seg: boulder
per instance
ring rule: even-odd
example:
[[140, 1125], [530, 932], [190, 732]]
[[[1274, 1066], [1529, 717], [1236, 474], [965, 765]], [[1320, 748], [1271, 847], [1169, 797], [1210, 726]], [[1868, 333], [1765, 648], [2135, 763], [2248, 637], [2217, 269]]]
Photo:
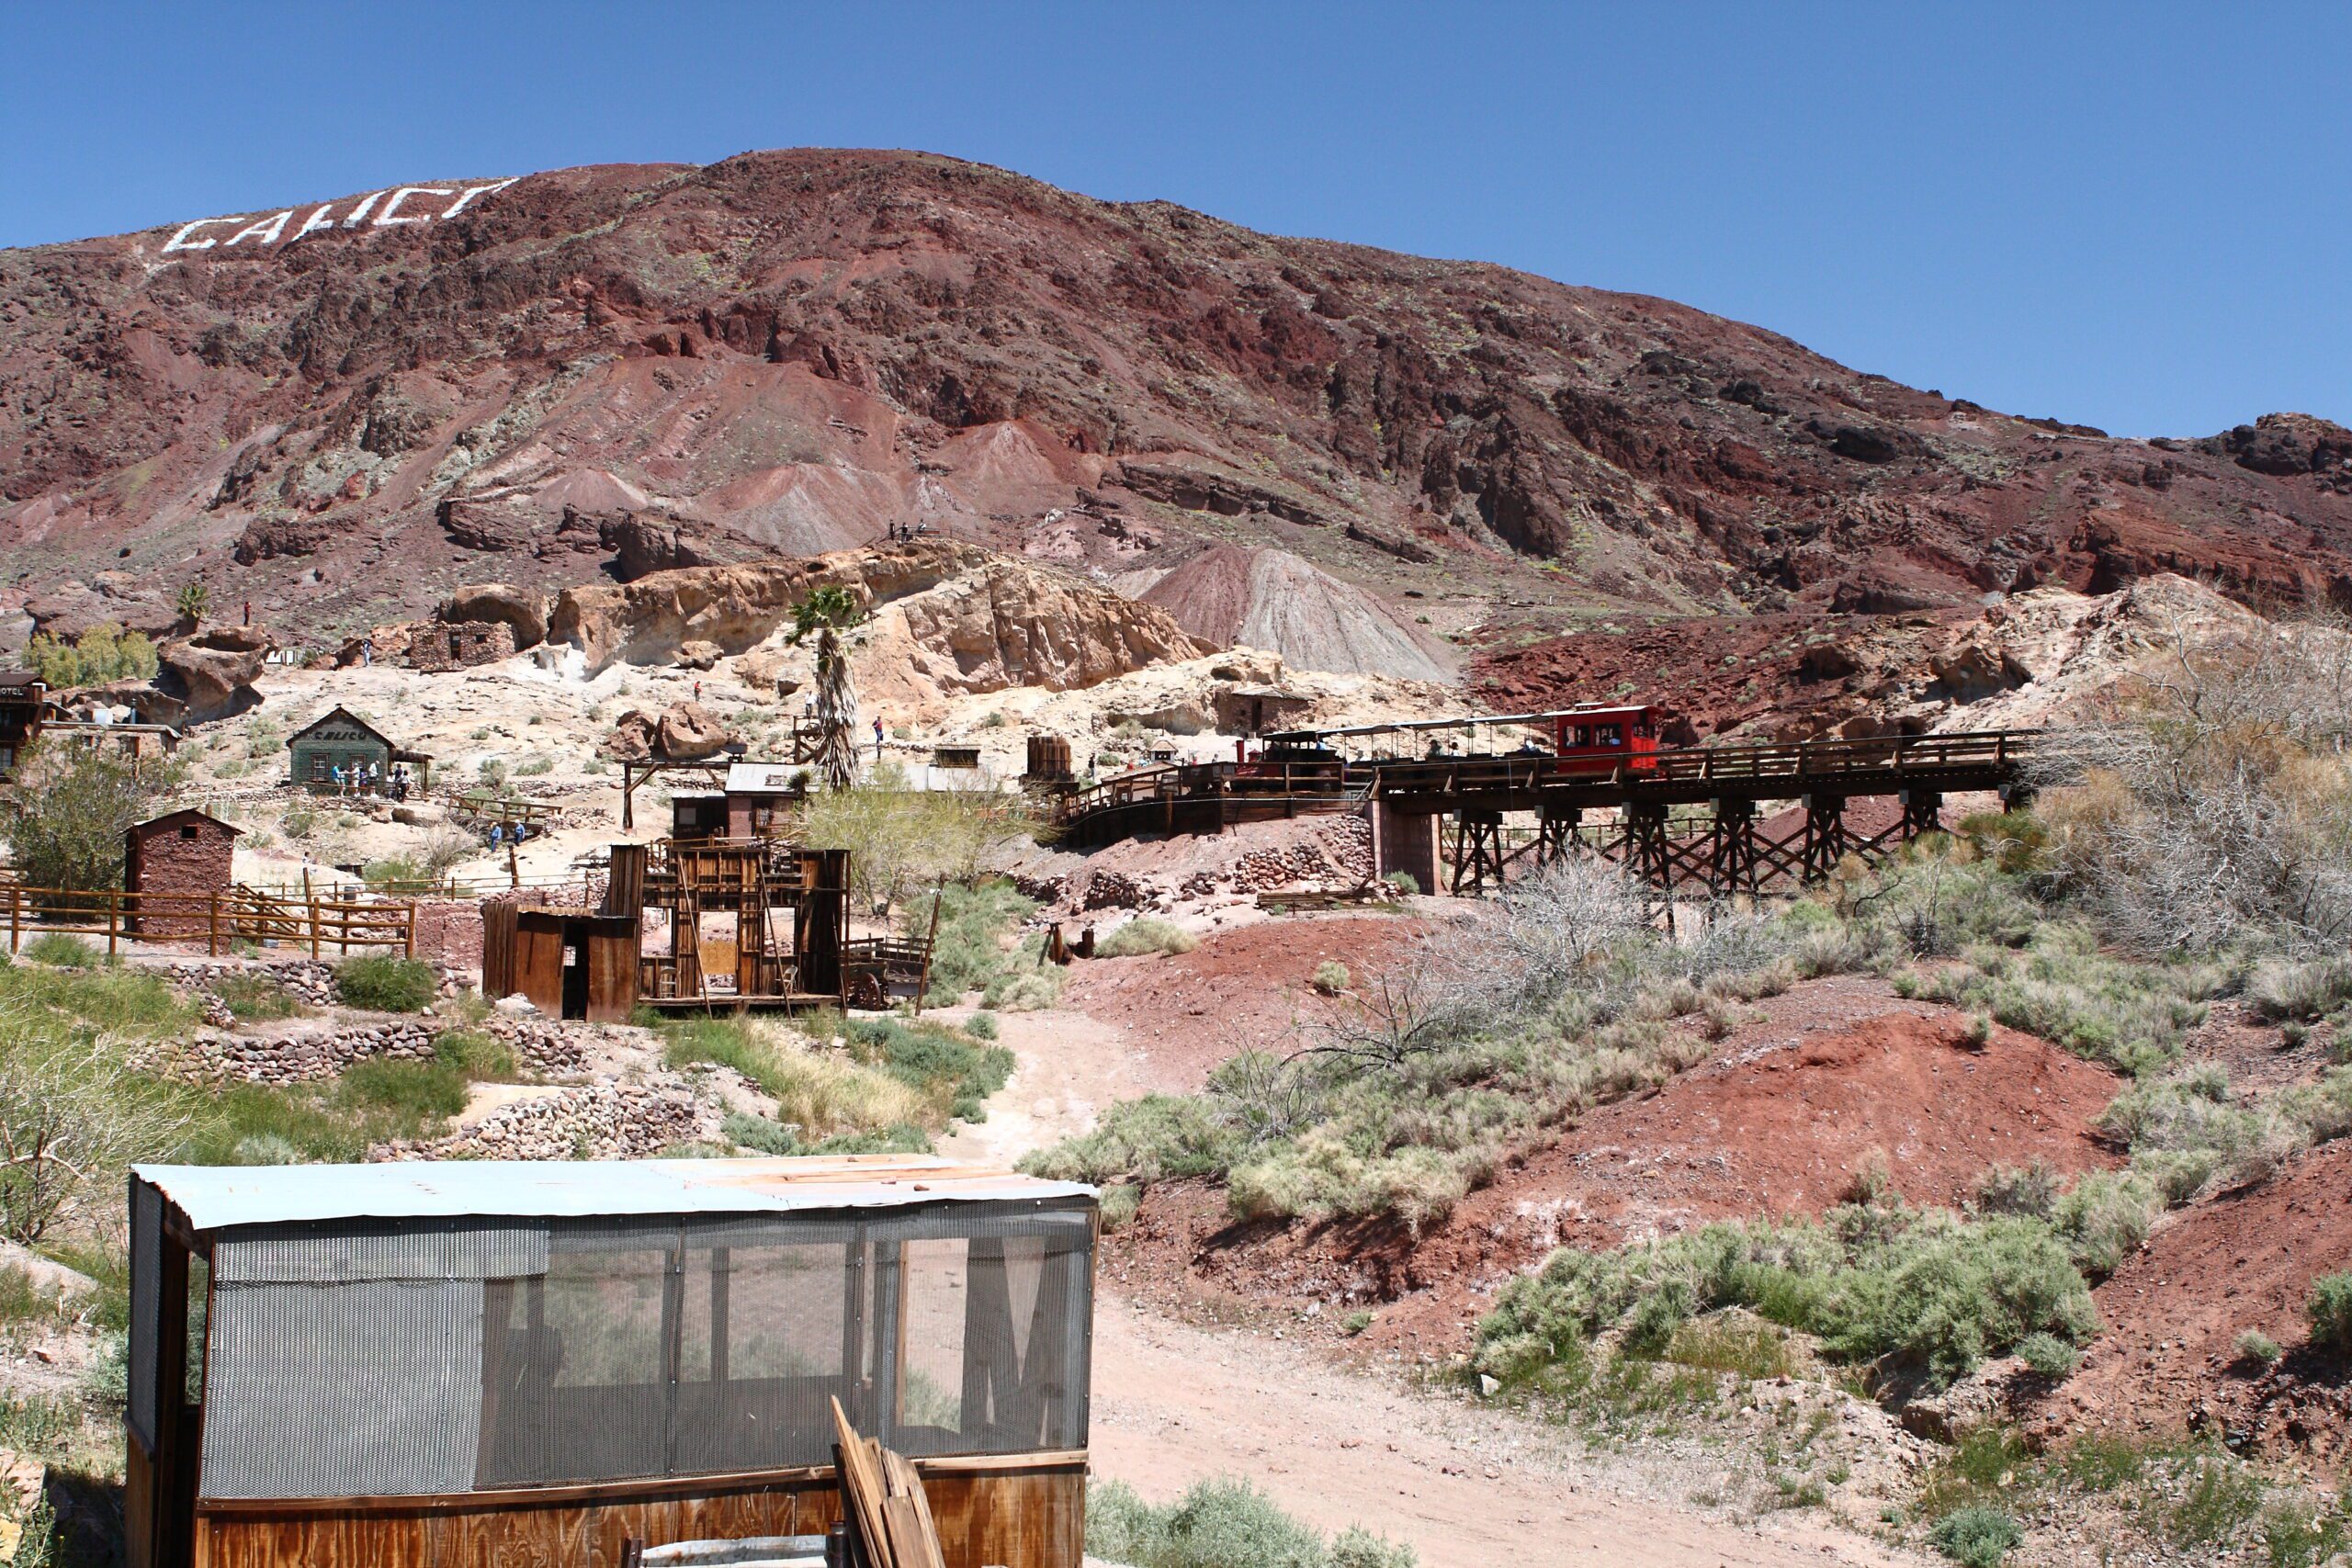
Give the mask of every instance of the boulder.
[[163, 602], [160, 595], [126, 587], [114, 580], [122, 574], [100, 572], [96, 585], [74, 581], [26, 601], [24, 611], [33, 619], [36, 633], [73, 641], [99, 626], [108, 624], [157, 639], [177, 629], [179, 617], [176, 608]]
[[700, 640], [693, 640], [682, 644], [673, 657], [673, 663], [680, 668], [696, 671], [708, 671], [714, 668], [724, 652], [716, 643]]
[[391, 820], [404, 825], [424, 827], [440, 825], [447, 820], [447, 814], [442, 807], [424, 802], [396, 804], [391, 810]]
[[663, 713], [659, 722], [656, 744], [660, 756], [669, 761], [696, 761], [718, 755], [733, 737], [718, 716], [698, 703], [684, 702], [673, 705]]
[[251, 684], [264, 671], [266, 650], [209, 648], [195, 640], [166, 643], [159, 651], [160, 667], [154, 684], [167, 695], [184, 704], [186, 721], [199, 724], [242, 712], [258, 704], [261, 698]]
[[641, 710], [632, 709], [622, 716], [598, 747], [598, 754], [611, 761], [636, 762], [652, 760], [659, 727], [658, 718]]
[[490, 623], [503, 624], [513, 629], [515, 650], [528, 649], [543, 641], [547, 634], [546, 597], [538, 592], [504, 583], [461, 585], [437, 608], [436, 617], [445, 624]]

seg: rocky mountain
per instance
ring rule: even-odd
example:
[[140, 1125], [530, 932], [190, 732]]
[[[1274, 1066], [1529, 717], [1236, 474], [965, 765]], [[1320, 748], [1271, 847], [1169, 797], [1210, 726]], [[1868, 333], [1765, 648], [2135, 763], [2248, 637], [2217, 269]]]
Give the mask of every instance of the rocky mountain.
[[[1166, 203], [1105, 204], [989, 168], [920, 154], [804, 151], [747, 154], [717, 164], [583, 167], [505, 181], [448, 181], [0, 254], [0, 571], [37, 618], [208, 582], [217, 607], [255, 600], [283, 627], [321, 638], [418, 615], [460, 582], [492, 579], [545, 591], [669, 567], [818, 554], [913, 527], [1110, 577], [1172, 573], [1218, 547], [1281, 552], [1270, 566], [1210, 562], [1211, 593], [1169, 589], [1180, 612], [1248, 622], [1247, 582], [1303, 569], [1367, 593], [1388, 626], [1385, 658], [1434, 632], [1494, 659], [1549, 636], [1665, 616], [1864, 615], [1951, 606], [2042, 582], [2101, 592], [2157, 570], [2183, 572], [2246, 600], [2352, 595], [2352, 432], [2303, 415], [2272, 415], [2210, 438], [2143, 441], [1996, 412], [1841, 367], [1778, 335], [1658, 299], [1579, 288], [1499, 268], [1258, 234]], [[1334, 659], [1370, 657], [1332, 633], [1333, 596], [1286, 634]]]

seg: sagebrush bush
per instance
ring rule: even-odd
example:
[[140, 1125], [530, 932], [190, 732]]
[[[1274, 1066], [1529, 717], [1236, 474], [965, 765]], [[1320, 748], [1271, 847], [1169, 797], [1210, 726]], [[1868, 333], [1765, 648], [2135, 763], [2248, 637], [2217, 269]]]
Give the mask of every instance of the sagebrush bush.
[[2352, 998], [2352, 960], [2330, 957], [2301, 963], [2276, 959], [2257, 964], [2247, 980], [2245, 995], [2256, 1014], [2268, 1021], [2311, 1021], [2328, 1013]]
[[1832, 1359], [1868, 1363], [1890, 1356], [1941, 1384], [2039, 1332], [2070, 1346], [2086, 1342], [2098, 1327], [2087, 1285], [2051, 1225], [2021, 1215], [1967, 1221], [1939, 1213], [1845, 1204], [1821, 1222], [1721, 1224], [1669, 1239], [1604, 1253], [1557, 1251], [1538, 1272], [1508, 1284], [1479, 1330], [1479, 1369], [1507, 1382], [1529, 1376], [1532, 1346], [1570, 1345], [1637, 1321], [1646, 1337], [1661, 1344], [1683, 1317], [1728, 1306], [1745, 1306], [1775, 1322], [1815, 1335]]
[[2320, 1276], [2312, 1281], [2305, 1306], [2313, 1343], [2327, 1349], [2352, 1352], [2352, 1269]]
[[1095, 1483], [1087, 1491], [1085, 1551], [1089, 1556], [1136, 1568], [1412, 1568], [1417, 1559], [1411, 1549], [1353, 1528], [1330, 1540], [1291, 1517], [1246, 1481], [1219, 1478], [1198, 1483], [1174, 1503], [1159, 1508], [1146, 1503], [1123, 1483]]
[[2022, 1528], [2006, 1511], [1984, 1506], [1970, 1506], [1947, 1514], [1929, 1529], [1928, 1542], [1964, 1568], [1997, 1568], [2008, 1551], [2024, 1540]]
[[1096, 950], [1098, 957], [1115, 958], [1165, 953], [1179, 954], [1193, 951], [1198, 945], [1198, 937], [1168, 921], [1148, 918], [1139, 918], [1122, 924], [1099, 944]]
[[2237, 1355], [2244, 1359], [2267, 1366], [2278, 1360], [2284, 1353], [2281, 1346], [2267, 1335], [2256, 1329], [2246, 1329], [2236, 1337], [2233, 1348]]
[[1310, 987], [1319, 994], [1328, 997], [1338, 997], [1349, 988], [1351, 975], [1346, 965], [1335, 960], [1323, 960], [1317, 964], [1310, 978]]
[[[806, 1038], [779, 1023], [763, 1021], [684, 1017], [662, 1026], [666, 1060], [672, 1066], [708, 1061], [734, 1068], [777, 1102], [776, 1120], [798, 1125], [811, 1141], [837, 1135], [869, 1135], [941, 1117], [940, 1100], [899, 1077], [840, 1053], [812, 1046]], [[830, 1034], [826, 1015], [817, 1016], [809, 1026]]]
[[345, 1005], [365, 1010], [412, 1013], [424, 1011], [438, 995], [438, 978], [432, 965], [422, 961], [382, 954], [371, 954], [345, 959], [334, 967], [336, 993]]

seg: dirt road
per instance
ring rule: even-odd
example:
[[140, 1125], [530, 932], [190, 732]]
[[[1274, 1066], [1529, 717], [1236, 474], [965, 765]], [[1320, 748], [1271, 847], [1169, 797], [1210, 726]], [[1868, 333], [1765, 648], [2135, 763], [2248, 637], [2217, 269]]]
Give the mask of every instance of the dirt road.
[[[1226, 1473], [1251, 1479], [1293, 1514], [1329, 1531], [1358, 1524], [1414, 1545], [1423, 1568], [1494, 1568], [1494, 1564], [1626, 1564], [1640, 1568], [1792, 1568], [1796, 1564], [1896, 1568], [1920, 1562], [1804, 1513], [1776, 1514], [1764, 1528], [1642, 1495], [1640, 1476], [1579, 1451], [1566, 1434], [1506, 1415], [1413, 1393], [1389, 1381], [1338, 1367], [1314, 1350], [1259, 1332], [1210, 1330], [1161, 1316], [1102, 1288], [1097, 1292], [1091, 1445], [1097, 1477], [1125, 1482], [1149, 1501], [1165, 1503], [1199, 1480]], [[1060, 1010], [1001, 1016], [1002, 1039], [1020, 1065], [983, 1125], [962, 1129], [943, 1148], [957, 1158], [1001, 1160], [1091, 1125], [1101, 1103], [1161, 1088], [1148, 1048], [1117, 1026]]]

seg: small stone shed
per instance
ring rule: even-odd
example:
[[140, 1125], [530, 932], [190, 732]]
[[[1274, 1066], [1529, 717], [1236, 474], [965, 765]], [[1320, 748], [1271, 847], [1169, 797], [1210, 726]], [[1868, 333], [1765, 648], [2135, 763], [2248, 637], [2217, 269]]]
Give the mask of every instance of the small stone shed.
[[402, 747], [347, 708], [338, 705], [289, 738], [290, 780], [294, 784], [318, 790], [334, 790], [335, 768], [378, 767], [387, 778], [395, 765], [405, 765], [413, 772], [420, 790], [429, 785], [429, 756]]
[[[130, 931], [141, 938], [170, 938], [206, 935], [212, 928], [209, 905], [197, 901], [229, 889], [232, 882], [233, 840], [243, 830], [198, 810], [183, 808], [132, 826], [125, 834], [124, 886], [128, 893], [147, 896], [134, 901], [130, 921]], [[185, 900], [164, 896], [192, 895]]]

